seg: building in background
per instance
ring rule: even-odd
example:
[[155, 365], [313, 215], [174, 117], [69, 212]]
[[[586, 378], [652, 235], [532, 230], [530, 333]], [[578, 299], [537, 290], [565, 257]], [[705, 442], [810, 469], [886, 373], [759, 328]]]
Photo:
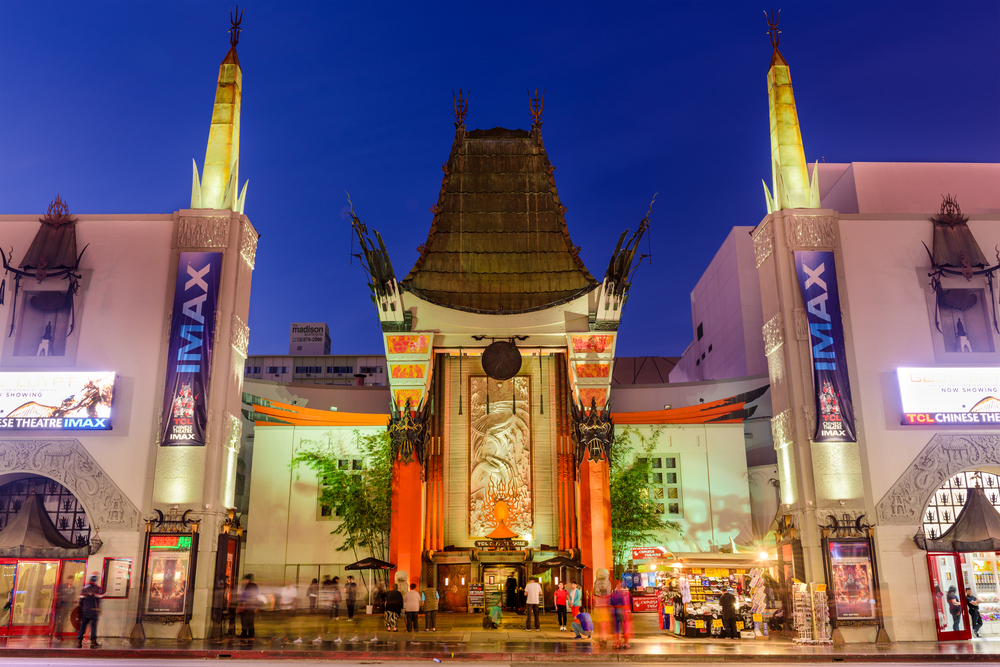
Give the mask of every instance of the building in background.
[[314, 384], [343, 386], [352, 385], [375, 386], [388, 386], [388, 380], [386, 359], [385, 355], [274, 355], [251, 355], [247, 359], [244, 371], [246, 378], [288, 384]]
[[289, 356], [324, 356], [330, 354], [331, 344], [328, 325], [324, 323], [292, 323], [290, 328], [289, 351]]

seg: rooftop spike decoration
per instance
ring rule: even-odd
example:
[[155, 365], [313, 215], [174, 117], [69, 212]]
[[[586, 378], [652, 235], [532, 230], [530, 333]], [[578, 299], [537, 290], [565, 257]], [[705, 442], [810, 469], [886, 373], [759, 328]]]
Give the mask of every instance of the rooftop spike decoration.
[[533, 98], [530, 89], [527, 89], [529, 98], [529, 110], [533, 120], [533, 126], [539, 126], [543, 123], [542, 119], [543, 111], [545, 90], [544, 89], [540, 98], [536, 87]]
[[453, 90], [454, 111], [456, 128], [463, 126], [468, 109], [468, 101], [471, 90], [463, 95], [463, 91], [461, 88], [457, 96], [456, 96]]
[[819, 208], [818, 170], [814, 170], [812, 184], [809, 179], [788, 65], [778, 49], [780, 31], [777, 26], [781, 10], [776, 14], [772, 8], [771, 14], [765, 13], [773, 53], [767, 76], [770, 124], [773, 197], [764, 187], [769, 214], [776, 210], [794, 208]]
[[231, 26], [229, 32], [231, 46], [220, 66], [219, 74], [210, 130], [202, 176], [199, 183], [196, 163], [193, 176], [191, 208], [228, 209], [242, 211], [245, 204], [245, 184], [243, 194], [237, 197], [239, 181], [238, 174], [242, 72], [236, 50], [242, 28], [240, 26], [243, 14], [237, 6], [236, 13], [230, 12]]

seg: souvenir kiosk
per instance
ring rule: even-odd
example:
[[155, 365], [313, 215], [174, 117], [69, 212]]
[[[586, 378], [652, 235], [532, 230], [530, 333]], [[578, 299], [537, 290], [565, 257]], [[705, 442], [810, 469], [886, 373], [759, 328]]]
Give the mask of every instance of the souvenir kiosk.
[[997, 553], [1000, 549], [1000, 515], [991, 503], [980, 486], [969, 489], [965, 505], [951, 528], [937, 539], [927, 539], [922, 528], [914, 538], [916, 545], [927, 552], [930, 591], [934, 610], [935, 626], [940, 641], [971, 639], [972, 633], [965, 590], [968, 586], [977, 598], [983, 622], [979, 635], [987, 637], [1000, 634], [1000, 599], [997, 586]]
[[[68, 541], [56, 528], [44, 507], [42, 497], [32, 489], [21, 508], [0, 533], [0, 597], [3, 601], [3, 607], [0, 611], [0, 636], [72, 635], [79, 625], [79, 615], [76, 608], [85, 581], [89, 545], [78, 546]], [[73, 591], [66, 591], [67, 604], [59, 608], [60, 585], [70, 585]]]

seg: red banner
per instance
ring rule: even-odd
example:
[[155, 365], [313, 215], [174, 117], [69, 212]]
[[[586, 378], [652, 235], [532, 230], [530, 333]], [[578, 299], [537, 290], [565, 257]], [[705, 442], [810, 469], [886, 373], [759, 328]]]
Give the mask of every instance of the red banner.
[[664, 546], [654, 546], [650, 547], [632, 547], [632, 560], [638, 560], [661, 557], [670, 553]]

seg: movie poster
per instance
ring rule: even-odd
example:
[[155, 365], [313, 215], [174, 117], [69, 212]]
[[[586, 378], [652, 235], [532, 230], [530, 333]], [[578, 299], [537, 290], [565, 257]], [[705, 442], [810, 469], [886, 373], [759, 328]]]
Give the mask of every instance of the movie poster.
[[150, 580], [146, 612], [150, 614], [173, 615], [183, 615], [186, 608], [189, 554], [184, 552], [168, 553], [160, 553], [150, 552], [149, 567]]
[[164, 397], [161, 444], [167, 446], [202, 446], [206, 444], [207, 411], [207, 398], [223, 255], [219, 252], [181, 252], [175, 288]]
[[831, 567], [834, 600], [837, 620], [876, 620], [876, 608], [873, 584], [873, 573], [868, 541], [848, 542], [829, 541], [828, 545]]
[[816, 411], [816, 430], [811, 439], [815, 442], [856, 442], [853, 405], [851, 396], [834, 255], [832, 251], [794, 251], [796, 270], [809, 328]]

